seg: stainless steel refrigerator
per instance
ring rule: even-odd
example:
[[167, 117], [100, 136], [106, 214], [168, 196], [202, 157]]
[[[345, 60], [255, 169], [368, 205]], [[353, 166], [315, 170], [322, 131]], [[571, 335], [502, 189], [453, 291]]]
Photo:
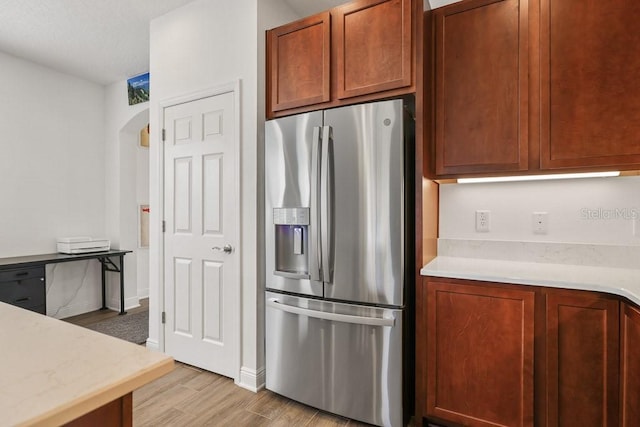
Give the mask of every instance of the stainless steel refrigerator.
[[280, 394], [323, 410], [376, 425], [401, 426], [407, 411], [408, 361], [412, 316], [410, 291], [412, 283], [413, 207], [413, 124], [411, 99], [398, 99], [301, 114], [270, 121], [265, 124], [266, 333], [266, 388]]

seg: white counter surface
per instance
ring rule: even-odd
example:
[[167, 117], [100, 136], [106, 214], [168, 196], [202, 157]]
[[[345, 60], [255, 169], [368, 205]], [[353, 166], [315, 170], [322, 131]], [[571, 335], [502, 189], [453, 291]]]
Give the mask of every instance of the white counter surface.
[[640, 305], [640, 269], [577, 265], [483, 259], [446, 256], [439, 256], [421, 269], [421, 275], [428, 276], [485, 281], [503, 283], [550, 287], [603, 292], [618, 295], [628, 299], [636, 304]]
[[143, 385], [171, 371], [175, 365], [171, 357], [119, 339], [6, 304], [0, 302], [0, 414], [0, 426], [58, 426], [81, 416], [129, 393]]

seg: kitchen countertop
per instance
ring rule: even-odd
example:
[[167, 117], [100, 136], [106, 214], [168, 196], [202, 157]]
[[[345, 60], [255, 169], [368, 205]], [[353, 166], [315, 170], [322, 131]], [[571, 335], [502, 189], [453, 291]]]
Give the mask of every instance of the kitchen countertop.
[[528, 285], [602, 292], [618, 295], [628, 299], [636, 304], [640, 305], [640, 269], [623, 268], [531, 262], [490, 259], [469, 258], [450, 256], [438, 256], [421, 269], [421, 275], [427, 276], [484, 281], [513, 284]]
[[44, 426], [57, 426], [75, 419], [131, 392], [171, 371], [174, 366], [173, 359], [165, 354], [151, 351], [142, 346], [134, 344], [46, 316], [0, 302], [0, 411], [2, 415], [0, 425], [23, 426], [33, 425]]

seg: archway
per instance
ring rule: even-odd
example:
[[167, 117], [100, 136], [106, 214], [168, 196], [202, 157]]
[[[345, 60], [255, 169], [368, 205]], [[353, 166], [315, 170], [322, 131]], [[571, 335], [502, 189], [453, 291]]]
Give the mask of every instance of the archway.
[[[145, 109], [132, 118], [119, 132], [120, 163], [119, 178], [120, 193], [119, 210], [120, 247], [135, 251], [127, 256], [127, 267], [125, 271], [125, 283], [136, 284], [135, 289], [132, 285], [127, 286], [126, 297], [146, 298], [149, 294], [149, 248], [141, 245], [140, 236], [140, 208], [144, 205], [149, 206], [149, 148], [140, 146], [140, 132], [149, 124], [149, 110]], [[130, 295], [134, 288], [137, 294]]]

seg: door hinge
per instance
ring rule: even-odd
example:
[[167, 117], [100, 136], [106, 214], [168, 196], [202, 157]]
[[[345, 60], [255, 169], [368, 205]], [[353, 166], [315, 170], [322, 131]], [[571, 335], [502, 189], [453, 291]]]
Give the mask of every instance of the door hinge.
[[166, 133], [165, 129], [162, 129], [162, 141], [164, 142], [166, 138]]
[[161, 320], [162, 324], [165, 324], [166, 322], [166, 312], [163, 311], [161, 315]]
[[166, 222], [164, 219], [162, 222], [162, 231], [163, 233], [166, 232]]

